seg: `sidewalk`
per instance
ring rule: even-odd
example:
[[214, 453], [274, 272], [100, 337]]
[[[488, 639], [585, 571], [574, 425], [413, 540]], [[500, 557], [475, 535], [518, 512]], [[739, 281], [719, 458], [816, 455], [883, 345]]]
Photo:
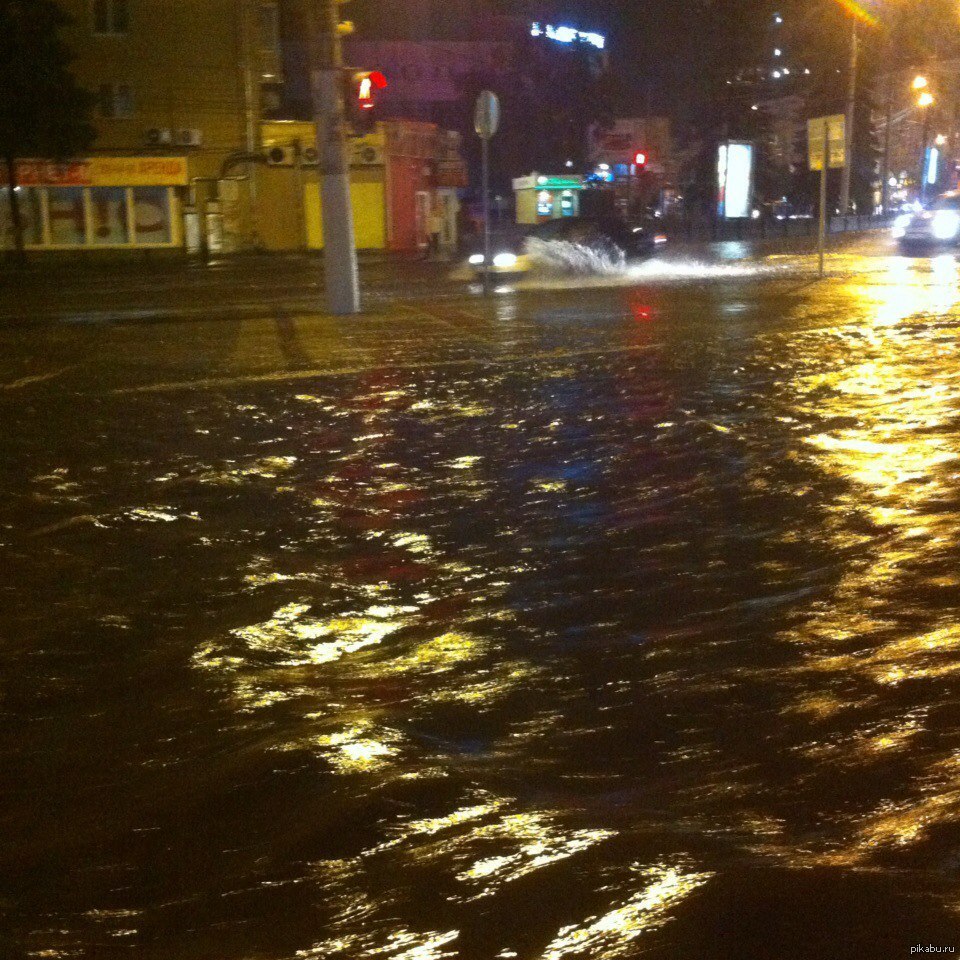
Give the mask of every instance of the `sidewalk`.
[[[160, 319], [196, 316], [241, 316], [273, 309], [322, 310], [324, 281], [322, 258], [308, 255], [241, 255], [205, 265], [180, 259], [32, 264], [24, 271], [0, 271], [0, 323], [81, 322]], [[423, 298], [426, 290], [441, 294], [464, 289], [449, 278], [452, 264], [404, 258], [360, 258], [361, 285], [368, 301]]]

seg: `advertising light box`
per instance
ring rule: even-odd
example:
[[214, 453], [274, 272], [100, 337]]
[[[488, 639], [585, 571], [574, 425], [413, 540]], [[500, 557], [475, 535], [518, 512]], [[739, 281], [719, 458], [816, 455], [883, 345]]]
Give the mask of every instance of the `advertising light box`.
[[729, 142], [720, 145], [718, 156], [718, 212], [720, 217], [727, 219], [748, 218], [751, 213], [751, 201], [754, 155], [753, 145], [745, 142]]

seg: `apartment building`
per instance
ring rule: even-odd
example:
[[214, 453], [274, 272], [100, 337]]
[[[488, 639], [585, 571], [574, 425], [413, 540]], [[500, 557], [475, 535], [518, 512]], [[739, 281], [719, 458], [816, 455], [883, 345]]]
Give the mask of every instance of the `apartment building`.
[[[98, 136], [88, 155], [62, 164], [40, 159], [22, 161], [18, 173], [28, 248], [36, 250], [177, 250], [204, 242], [225, 252], [252, 247], [279, 250], [323, 248], [322, 213], [305, 41], [307, 0], [59, 0], [73, 21], [63, 36], [76, 57], [72, 69], [81, 85], [96, 95], [94, 121]], [[423, 247], [432, 210], [442, 210], [449, 244], [455, 243], [457, 190], [467, 184], [455, 137], [428, 123], [408, 123], [401, 117], [350, 144], [356, 232], [362, 247], [402, 251]], [[0, 244], [12, 246], [9, 211], [0, 190]]]
[[61, 165], [39, 160], [21, 163], [22, 207], [26, 215], [28, 247], [53, 250], [179, 248], [183, 243], [183, 206], [214, 196], [217, 180], [224, 171], [235, 176], [223, 197], [229, 227], [238, 238], [256, 228], [249, 213], [255, 193], [255, 172], [241, 164], [232, 168], [229, 161], [259, 148], [261, 85], [277, 82], [281, 64], [277, 3], [243, 0], [59, 0], [72, 22], [63, 35], [75, 56], [73, 70], [80, 84], [97, 96], [94, 121], [98, 136], [88, 156]]

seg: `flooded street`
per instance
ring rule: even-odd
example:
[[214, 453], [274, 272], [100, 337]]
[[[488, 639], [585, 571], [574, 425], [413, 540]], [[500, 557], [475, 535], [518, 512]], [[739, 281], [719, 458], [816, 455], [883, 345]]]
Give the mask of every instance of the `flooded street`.
[[178, 960], [564, 960], [906, 957], [916, 942], [960, 946], [960, 275], [954, 258], [904, 260], [873, 249], [837, 257], [830, 280], [812, 283], [808, 260], [768, 258], [759, 270], [643, 267], [620, 278], [524, 284], [485, 303], [463, 296], [385, 307], [362, 319], [336, 320], [282, 308], [245, 320], [51, 324], [0, 329], [0, 390], [5, 456], [0, 466], [0, 714], [0, 957]]

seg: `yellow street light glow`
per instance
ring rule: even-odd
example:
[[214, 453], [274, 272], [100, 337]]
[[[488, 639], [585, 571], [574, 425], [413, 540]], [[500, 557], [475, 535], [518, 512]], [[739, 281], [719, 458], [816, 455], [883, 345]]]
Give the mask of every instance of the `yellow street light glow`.
[[922, 108], [926, 108], [930, 106], [934, 103], [934, 98], [932, 94], [928, 92], [923, 92], [918, 99], [918, 106]]
[[852, 17], [872, 27], [878, 27], [880, 24], [880, 20], [865, 8], [861, 3], [856, 0], [836, 0], [837, 3]]
[[928, 81], [926, 77], [922, 76], [917, 76], [914, 80], [912, 85], [914, 90], [921, 90], [925, 89], [928, 85]]
[[936, 138], [936, 144], [941, 147], [947, 143], [947, 138], [944, 134], [939, 134]]

